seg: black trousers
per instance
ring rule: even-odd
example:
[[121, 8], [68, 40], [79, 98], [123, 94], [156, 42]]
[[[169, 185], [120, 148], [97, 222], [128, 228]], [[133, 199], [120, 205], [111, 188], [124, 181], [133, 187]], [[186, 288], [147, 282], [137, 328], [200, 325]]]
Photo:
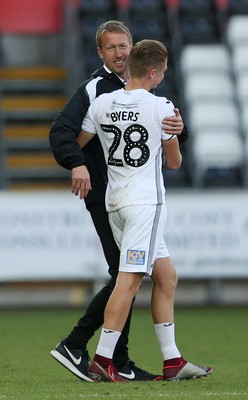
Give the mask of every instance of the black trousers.
[[[102, 245], [103, 251], [109, 267], [108, 271], [111, 277], [108, 283], [97, 293], [88, 306], [84, 315], [80, 319], [70, 334], [66, 339], [68, 346], [85, 350], [90, 339], [94, 334], [102, 325], [104, 321], [104, 310], [110, 296], [115, 285], [116, 279], [118, 273], [120, 252], [115, 242], [108, 220], [108, 215], [105, 208], [105, 204], [93, 204], [86, 207], [90, 213], [96, 230], [99, 236]], [[125, 325], [114, 352], [114, 362], [117, 367], [122, 366], [129, 359], [128, 350], [128, 338], [130, 326], [132, 307]]]

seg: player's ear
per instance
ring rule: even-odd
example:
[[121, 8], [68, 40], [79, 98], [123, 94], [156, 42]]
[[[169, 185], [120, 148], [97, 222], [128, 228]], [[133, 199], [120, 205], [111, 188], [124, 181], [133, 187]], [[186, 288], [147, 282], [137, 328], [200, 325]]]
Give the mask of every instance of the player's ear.
[[151, 69], [150, 71], [149, 69], [149, 74], [150, 78], [154, 78], [155, 72], [156, 74], [156, 69]]
[[102, 51], [100, 47], [97, 47], [97, 51], [98, 55], [102, 60], [103, 58], [103, 56]]

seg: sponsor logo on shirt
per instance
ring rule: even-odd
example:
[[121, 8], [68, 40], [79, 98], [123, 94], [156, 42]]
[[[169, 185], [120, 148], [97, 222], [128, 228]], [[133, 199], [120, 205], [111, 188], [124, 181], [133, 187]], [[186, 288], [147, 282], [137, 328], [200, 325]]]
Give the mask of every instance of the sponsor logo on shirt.
[[135, 250], [127, 250], [127, 261], [126, 259], [127, 264], [140, 265], [144, 265], [145, 261], [145, 257], [146, 253], [145, 251]]

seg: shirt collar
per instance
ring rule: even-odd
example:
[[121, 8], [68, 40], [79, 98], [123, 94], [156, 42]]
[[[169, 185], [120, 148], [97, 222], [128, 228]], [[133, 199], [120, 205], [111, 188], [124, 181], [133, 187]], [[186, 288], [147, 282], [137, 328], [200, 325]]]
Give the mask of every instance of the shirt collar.
[[[103, 67], [109, 74], [113, 73], [104, 63]], [[115, 74], [118, 78], [120, 81], [121, 79], [121, 83], [122, 81], [125, 86], [127, 83], [127, 81], [126, 81], [122, 78], [116, 74]]]

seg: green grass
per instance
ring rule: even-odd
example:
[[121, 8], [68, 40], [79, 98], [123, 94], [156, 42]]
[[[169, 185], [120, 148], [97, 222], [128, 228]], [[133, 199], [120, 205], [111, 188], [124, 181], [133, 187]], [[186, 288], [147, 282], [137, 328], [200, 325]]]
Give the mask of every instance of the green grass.
[[[177, 331], [176, 329], [177, 343], [184, 357], [196, 363], [210, 365], [214, 368], [213, 374], [207, 378], [197, 380], [176, 382], [134, 382], [129, 384], [97, 383], [84, 382], [75, 377], [52, 358], [48, 352], [63, 338], [68, 334], [81, 315], [79, 311], [72, 310], [18, 311], [0, 311], [0, 399], [9, 400], [58, 400], [65, 399], [69, 400], [92, 399], [157, 399], [161, 398], [170, 399], [184, 399], [201, 400], [205, 399], [228, 400], [239, 400], [248, 398], [248, 372], [247, 355], [248, 313], [246, 308], [197, 308], [193, 309], [184, 308], [176, 310]], [[162, 361], [150, 315], [149, 310], [138, 310], [134, 313], [130, 343], [130, 355], [138, 365], [155, 373], [161, 374]], [[98, 338], [96, 336], [88, 348], [93, 356]]]

